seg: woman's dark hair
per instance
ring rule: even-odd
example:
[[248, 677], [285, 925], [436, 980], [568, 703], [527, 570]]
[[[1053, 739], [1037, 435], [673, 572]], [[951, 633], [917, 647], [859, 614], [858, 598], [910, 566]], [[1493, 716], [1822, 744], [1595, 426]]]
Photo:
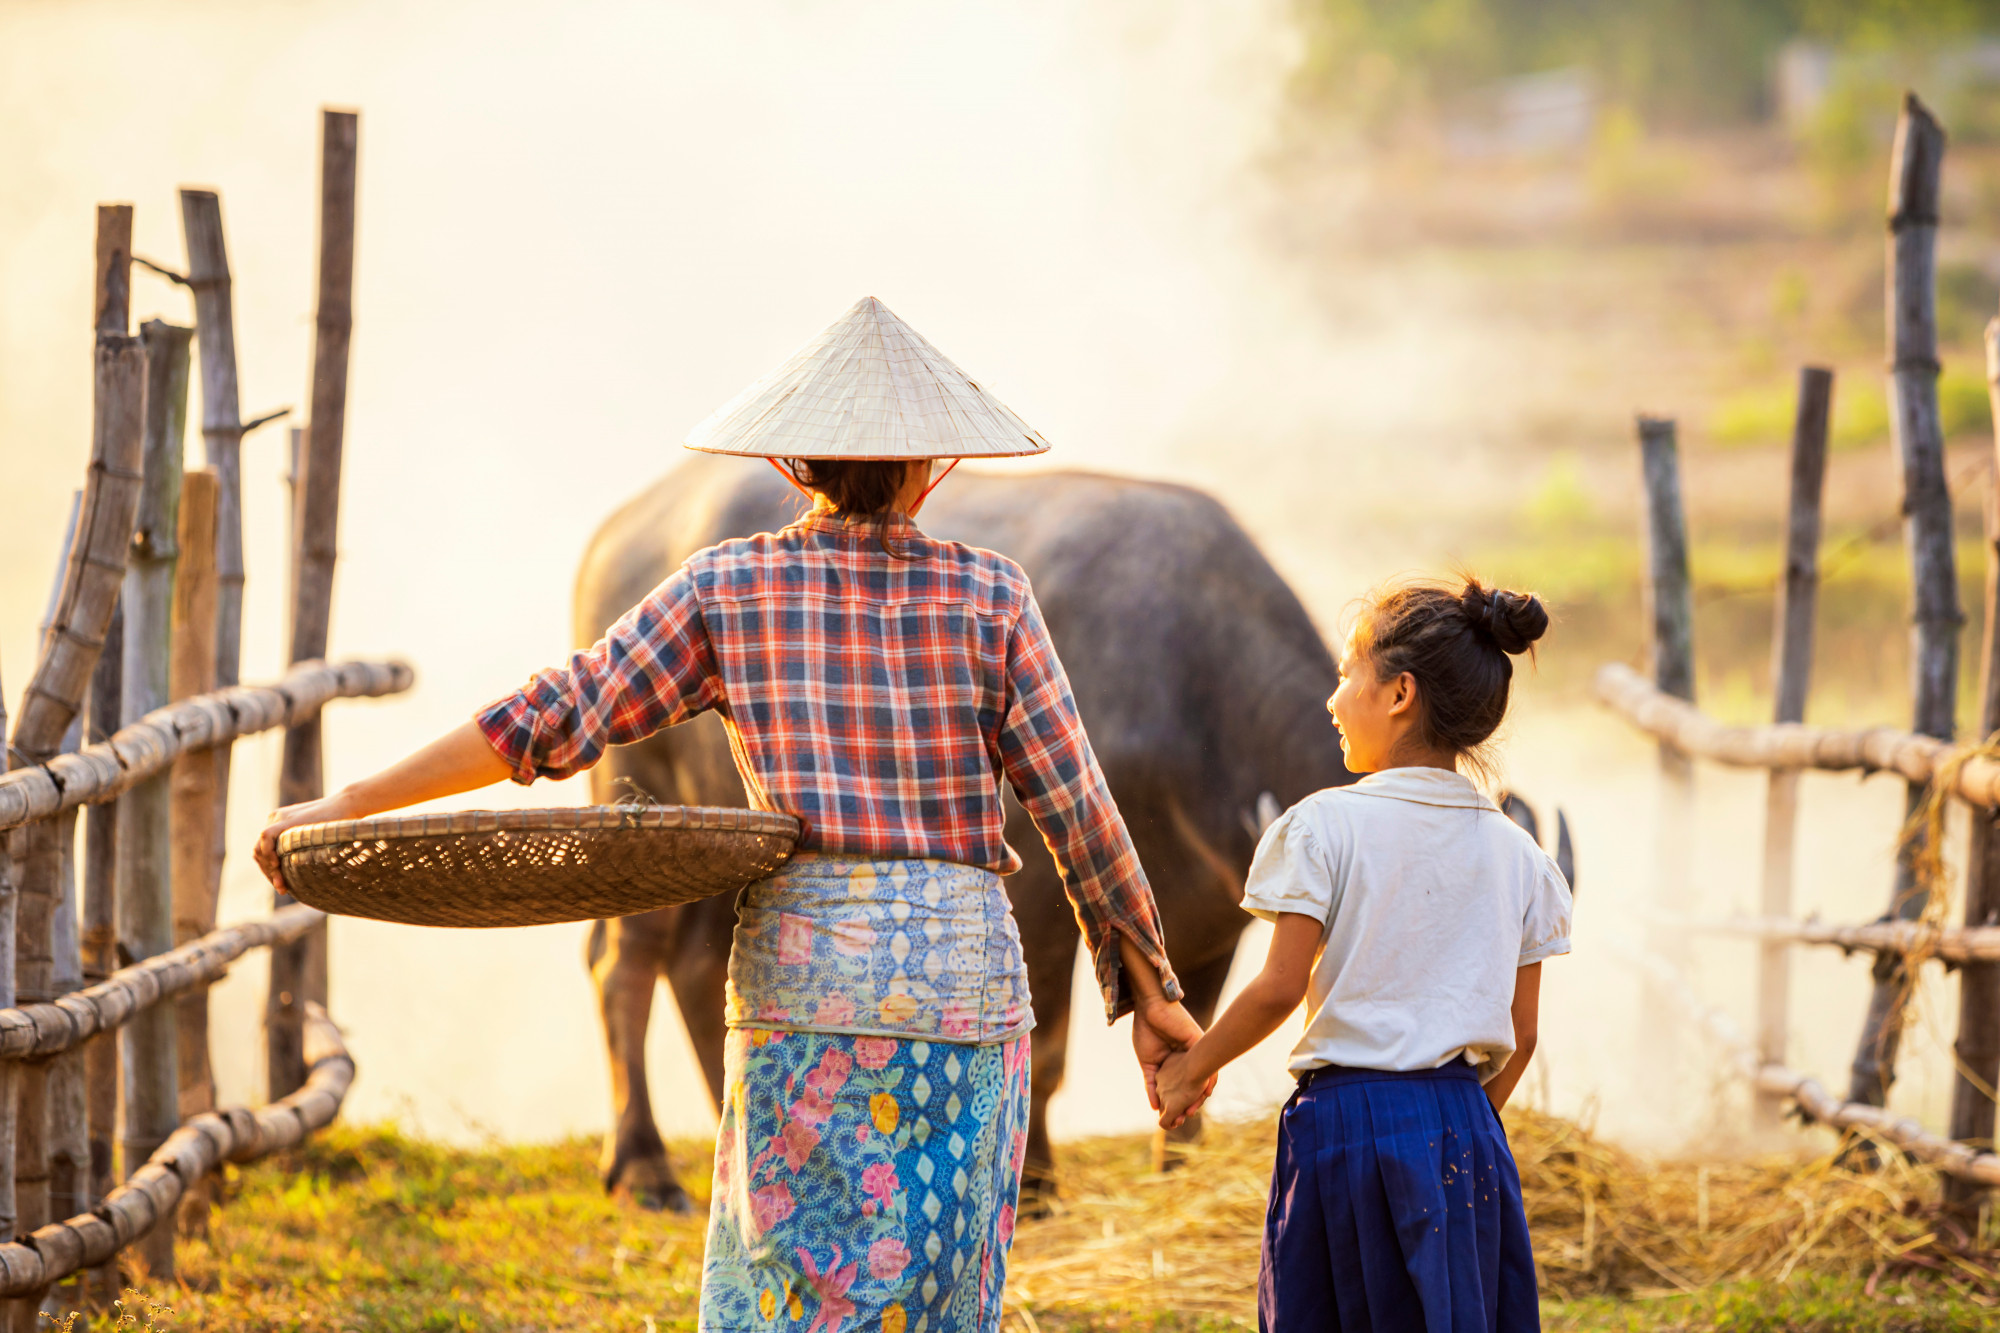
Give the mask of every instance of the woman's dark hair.
[[1479, 751], [1505, 719], [1515, 654], [1529, 653], [1551, 623], [1545, 606], [1534, 594], [1485, 587], [1477, 578], [1468, 578], [1460, 588], [1438, 580], [1409, 580], [1386, 585], [1369, 594], [1354, 628], [1354, 649], [1366, 655], [1379, 681], [1410, 673], [1416, 680], [1419, 702], [1419, 735], [1428, 746], [1472, 757], [1475, 767], [1483, 764]]
[[885, 553], [896, 559], [911, 559], [909, 555], [892, 547], [887, 535], [887, 521], [908, 474], [908, 462], [900, 460], [785, 459], [785, 467], [800, 485], [825, 496], [838, 516], [853, 518], [872, 518], [878, 542]]

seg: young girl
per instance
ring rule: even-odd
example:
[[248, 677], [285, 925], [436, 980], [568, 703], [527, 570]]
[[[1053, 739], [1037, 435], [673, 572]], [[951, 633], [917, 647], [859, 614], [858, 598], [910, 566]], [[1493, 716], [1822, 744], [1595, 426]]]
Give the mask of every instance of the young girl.
[[1423, 581], [1394, 585], [1369, 596], [1341, 654], [1341, 684], [1329, 703], [1347, 764], [1362, 780], [1310, 796], [1271, 825], [1257, 850], [1242, 906], [1277, 925], [1266, 965], [1203, 1038], [1157, 1071], [1162, 1126], [1172, 1127], [1201, 1102], [1217, 1071], [1267, 1036], [1306, 998], [1308, 1025], [1289, 1062], [1299, 1087], [1282, 1112], [1259, 1282], [1260, 1327], [1267, 1332], [1313, 1329], [1511, 1333], [1539, 1328], [1536, 1283], [1517, 1173], [1498, 1115], [1534, 1050], [1540, 962], [1569, 950], [1570, 891], [1553, 862], [1459, 771], [1481, 766], [1483, 747], [1505, 716], [1513, 663], [1548, 627], [1545, 608], [1532, 595]]

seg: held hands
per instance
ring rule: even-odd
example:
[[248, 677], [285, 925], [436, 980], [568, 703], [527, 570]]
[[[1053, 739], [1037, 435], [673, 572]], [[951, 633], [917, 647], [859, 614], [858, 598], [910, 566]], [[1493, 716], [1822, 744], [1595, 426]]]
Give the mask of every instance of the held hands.
[[1188, 1116], [1196, 1112], [1213, 1092], [1217, 1079], [1213, 1074], [1204, 1082], [1194, 1081], [1192, 1063], [1188, 1051], [1171, 1054], [1161, 1065], [1155, 1079], [1156, 1094], [1154, 1105], [1160, 1113], [1159, 1125], [1164, 1129], [1174, 1129], [1184, 1122]]
[[[1167, 1001], [1162, 997], [1151, 997], [1140, 1001], [1134, 1013], [1133, 1036], [1134, 1049], [1145, 1080], [1149, 1103], [1155, 1111], [1163, 1111], [1162, 1070], [1170, 1063], [1186, 1066], [1184, 1052], [1202, 1037], [1202, 1030], [1180, 1003]], [[1164, 1128], [1180, 1123], [1212, 1091], [1215, 1079], [1211, 1077], [1193, 1102], [1183, 1106], [1172, 1122], [1163, 1114], [1161, 1123]]]
[[348, 807], [342, 793], [335, 795], [284, 807], [273, 813], [266, 827], [259, 836], [253, 852], [256, 863], [279, 893], [288, 891], [282, 877], [278, 853], [278, 837], [288, 829], [299, 825], [354, 818], [359, 815]]

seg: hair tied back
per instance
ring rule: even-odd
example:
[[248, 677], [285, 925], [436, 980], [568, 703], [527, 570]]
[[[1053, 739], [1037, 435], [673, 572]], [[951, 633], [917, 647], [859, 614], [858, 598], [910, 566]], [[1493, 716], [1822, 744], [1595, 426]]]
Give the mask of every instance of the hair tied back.
[[1484, 588], [1476, 581], [1468, 581], [1461, 597], [1461, 605], [1468, 619], [1476, 629], [1488, 636], [1501, 651], [1514, 656], [1529, 651], [1533, 643], [1543, 635], [1549, 624], [1548, 613], [1536, 595], [1495, 588]]

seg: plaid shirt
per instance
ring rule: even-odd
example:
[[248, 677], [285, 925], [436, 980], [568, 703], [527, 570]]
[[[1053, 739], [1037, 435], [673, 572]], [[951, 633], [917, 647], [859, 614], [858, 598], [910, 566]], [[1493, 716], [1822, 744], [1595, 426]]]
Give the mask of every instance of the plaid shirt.
[[700, 550], [592, 646], [479, 713], [477, 721], [518, 782], [569, 776], [598, 762], [609, 745], [635, 742], [711, 708], [721, 715], [753, 806], [800, 815], [809, 825], [802, 847], [853, 859], [940, 859], [1012, 874], [1022, 863], [1004, 839], [1000, 777], [1010, 782], [1052, 853], [1092, 954], [1109, 1017], [1131, 1007], [1121, 977], [1117, 932], [1128, 935], [1159, 971], [1169, 998], [1179, 999], [1149, 884], [1085, 733], [1025, 572], [995, 552], [930, 539], [898, 515], [886, 532], [906, 561], [885, 555], [872, 526], [816, 512], [782, 530]]

